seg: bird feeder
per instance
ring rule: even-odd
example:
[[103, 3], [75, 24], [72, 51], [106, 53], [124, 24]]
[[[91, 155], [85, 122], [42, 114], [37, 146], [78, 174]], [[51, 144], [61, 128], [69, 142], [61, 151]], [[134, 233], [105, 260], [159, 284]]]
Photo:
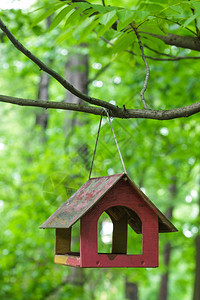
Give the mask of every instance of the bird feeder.
[[[178, 231], [170, 221], [169, 221], [125, 173], [110, 176], [91, 178], [73, 195], [51, 216], [42, 224], [40, 228], [56, 228], [55, 251], [55, 255], [54, 259], [55, 263], [75, 267], [103, 268], [108, 267], [158, 267], [158, 251], [159, 233], [172, 232]], [[103, 212], [106, 212], [110, 217], [113, 223], [112, 249], [112, 253], [98, 253], [98, 238], [97, 227], [98, 221]], [[127, 254], [127, 230], [128, 224], [137, 233], [142, 235], [142, 254], [135, 254], [131, 255]], [[75, 253], [71, 251], [71, 234], [72, 226], [80, 219], [80, 253]]]

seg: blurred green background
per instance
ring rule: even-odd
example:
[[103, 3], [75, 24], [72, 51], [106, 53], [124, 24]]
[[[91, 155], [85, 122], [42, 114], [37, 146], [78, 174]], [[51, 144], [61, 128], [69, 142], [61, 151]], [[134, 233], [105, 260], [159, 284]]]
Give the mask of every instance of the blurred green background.
[[[124, 120], [120, 119], [111, 120], [113, 125], [129, 176], [138, 185], [163, 213], [167, 215], [178, 229], [178, 233], [160, 234], [160, 267], [155, 269], [90, 269], [80, 270], [53, 264], [55, 230], [40, 230], [39, 226], [81, 186], [87, 181], [100, 117], [87, 114], [57, 110], [46, 110], [30, 107], [26, 108], [1, 103], [0, 118], [0, 209], [1, 215], [0, 298], [12, 300], [63, 299], [78, 299], [117, 300], [128, 299], [151, 300], [162, 299], [160, 294], [163, 282], [167, 283], [168, 300], [190, 300], [193, 296], [196, 264], [199, 256], [197, 245], [199, 243], [200, 199], [200, 126], [198, 114], [189, 118], [164, 121], [137, 119]], [[63, 76], [75, 75], [70, 79], [74, 84], [98, 98], [115, 101], [121, 107], [124, 103], [127, 108], [142, 108], [140, 96], [145, 74], [145, 70], [142, 60], [124, 52], [114, 57], [105, 43], [91, 35], [86, 45], [74, 46], [70, 38], [58, 44], [56, 40], [60, 27], [48, 32], [48, 22], [45, 21], [32, 28], [33, 14], [28, 10], [1, 10], [2, 18], [16, 37], [36, 55]], [[54, 80], [43, 73], [30, 61], [14, 48], [4, 35], [0, 32], [0, 63], [1, 69], [0, 84], [1, 94], [24, 98], [63, 101], [77, 101]], [[199, 61], [184, 61], [169, 62], [150, 62], [151, 73], [146, 97], [147, 105], [157, 109], [173, 108], [189, 104], [200, 96], [199, 81]], [[122, 167], [107, 117], [103, 119], [92, 176], [104, 176], [122, 172]], [[102, 229], [107, 220], [106, 216], [99, 221], [99, 246], [102, 251], [110, 251], [110, 239]], [[129, 247], [139, 251], [141, 240], [135, 235], [129, 242]], [[77, 246], [79, 229], [77, 225], [73, 233], [74, 250]], [[175, 49], [164, 46], [171, 52], [176, 51], [180, 56], [188, 52], [184, 49]], [[135, 296], [130, 296], [129, 289], [132, 289]]]

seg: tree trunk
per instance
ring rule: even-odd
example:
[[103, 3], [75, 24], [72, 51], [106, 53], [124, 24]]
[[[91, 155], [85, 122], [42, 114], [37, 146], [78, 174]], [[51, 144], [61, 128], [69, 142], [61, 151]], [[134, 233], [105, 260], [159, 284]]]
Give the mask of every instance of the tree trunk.
[[[74, 86], [79, 90], [85, 94], [88, 94], [88, 69], [89, 71], [88, 62], [88, 55], [84, 55], [79, 53], [77, 53], [70, 56], [66, 65], [66, 79]], [[65, 146], [69, 145], [70, 138], [74, 131], [75, 126], [81, 126], [86, 123], [79, 120], [76, 113], [67, 111], [67, 115], [65, 128], [66, 134], [66, 141]], [[77, 150], [76, 150], [85, 166], [88, 171], [90, 167], [90, 163], [89, 154], [87, 143], [85, 143], [83, 139], [80, 143]], [[66, 102], [76, 104], [80, 104], [84, 102], [84, 101], [72, 94], [68, 92], [66, 94]], [[84, 48], [84, 45], [80, 46]]]
[[[50, 78], [48, 74], [44, 72], [42, 72], [40, 77], [40, 81], [38, 89], [38, 100], [43, 100], [48, 101], [49, 99], [49, 86]], [[41, 127], [43, 130], [43, 134], [42, 141], [46, 140], [44, 135], [46, 129], [48, 125], [48, 118], [49, 116], [47, 110], [43, 108], [43, 109], [39, 111], [36, 113], [35, 124], [41, 126]], [[51, 23], [51, 19], [49, 16], [46, 20], [46, 26], [48, 29]]]
[[167, 270], [162, 276], [161, 279], [160, 287], [159, 300], [167, 300], [168, 296], [168, 287], [169, 271], [168, 269], [170, 260], [171, 250], [171, 245], [172, 244], [168, 243], [165, 245], [164, 252], [164, 265], [166, 266]]
[[200, 298], [200, 235], [197, 235], [196, 240], [195, 238], [196, 254], [196, 263], [195, 276], [194, 289], [193, 300], [199, 300]]
[[[88, 55], [84, 55], [79, 53], [75, 54], [73, 54], [69, 56], [68, 62], [66, 64], [66, 79], [74, 86], [79, 90], [85, 94], [88, 94]], [[66, 102], [78, 104], [83, 103], [83, 100], [80, 99], [74, 95], [68, 92], [67, 91], [66, 98]]]
[[[196, 257], [195, 277], [194, 282], [193, 300], [199, 300], [200, 298], [200, 227], [199, 225], [199, 230], [198, 234], [195, 239]], [[200, 169], [199, 171], [199, 196], [198, 194], [199, 200], [198, 202], [199, 206], [199, 216], [198, 216], [200, 219]]]
[[[41, 73], [40, 81], [38, 91], [38, 99], [41, 100], [49, 100], [49, 77], [45, 72]], [[47, 128], [48, 122], [48, 114], [47, 110], [43, 109], [41, 111], [36, 113], [36, 117], [35, 124], [41, 126], [44, 130]]]
[[137, 283], [131, 282], [130, 282], [126, 279], [125, 285], [125, 289], [126, 299], [134, 300], [138, 300], [138, 288]]
[[[167, 300], [168, 298], [168, 292], [169, 274], [169, 267], [171, 252], [171, 245], [169, 242], [165, 245], [163, 254], [164, 258], [164, 264], [166, 268], [166, 270], [164, 274], [162, 274], [161, 279], [159, 295], [158, 299], [161, 300]], [[173, 183], [171, 184], [169, 190], [170, 190], [171, 198], [172, 203], [177, 194], [177, 191], [176, 178], [172, 178]], [[171, 206], [165, 214], [168, 219], [171, 219], [173, 214], [173, 205], [171, 205]]]
[[[74, 86], [83, 93], [88, 94], [88, 56], [79, 53], [75, 53], [70, 55], [66, 64], [66, 79]], [[65, 148], [70, 142], [70, 138], [74, 131], [75, 126], [81, 126], [84, 124], [78, 119], [78, 115], [76, 113], [67, 111], [66, 114], [66, 122], [64, 126], [66, 134], [66, 139]], [[79, 285], [79, 287], [83, 287], [84, 285], [85, 278], [84, 274], [84, 270], [80, 268], [73, 268], [71, 274], [70, 281], [72, 285]], [[88, 148], [83, 138], [80, 142], [76, 151], [82, 159], [87, 169], [88, 167]], [[82, 102], [84, 101], [80, 99], [67, 91], [65, 102], [76, 104], [84, 103]]]

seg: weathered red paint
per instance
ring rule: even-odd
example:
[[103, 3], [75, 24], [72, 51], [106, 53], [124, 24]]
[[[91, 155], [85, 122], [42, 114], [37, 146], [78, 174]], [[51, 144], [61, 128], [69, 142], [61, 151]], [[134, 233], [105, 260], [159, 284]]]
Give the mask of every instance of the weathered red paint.
[[[81, 267], [153, 267], [158, 267], [158, 217], [154, 212], [142, 199], [137, 197], [129, 184], [121, 179], [115, 187], [112, 188], [112, 194], [108, 193], [86, 214], [81, 219], [81, 246], [80, 250], [81, 256]], [[98, 254], [97, 246], [98, 248], [97, 226], [98, 220], [102, 213], [113, 206], [119, 206], [117, 205], [130, 208], [137, 213], [142, 222], [143, 242], [143, 255], [134, 255], [116, 254], [115, 256], [112, 254]]]
[[[55, 262], [69, 266], [80, 267], [146, 267], [158, 267], [158, 232], [166, 232], [177, 231], [177, 230], [131, 180], [126, 174], [117, 174], [117, 175], [91, 179], [85, 184], [59, 209], [40, 227], [43, 228], [66, 228], [70, 228], [79, 218], [81, 222], [80, 237], [80, 253], [67, 253], [62, 256], [55, 252]], [[99, 218], [104, 211], [110, 215], [113, 222], [115, 233], [113, 236], [113, 253], [105, 254], [98, 253], [98, 246], [97, 225]], [[126, 228], [128, 224], [137, 232], [143, 234], [143, 250], [141, 255], [127, 255], [127, 241], [126, 237], [120, 238], [119, 233], [127, 234]], [[63, 237], [62, 232], [59, 233], [62, 238], [61, 246], [63, 242]], [[120, 226], [124, 227], [120, 231]]]

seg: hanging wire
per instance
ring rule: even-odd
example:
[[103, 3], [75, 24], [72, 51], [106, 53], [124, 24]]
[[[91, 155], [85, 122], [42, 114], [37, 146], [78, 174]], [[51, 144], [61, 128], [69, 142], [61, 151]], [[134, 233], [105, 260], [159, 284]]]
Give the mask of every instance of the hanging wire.
[[102, 120], [102, 116], [101, 114], [100, 123], [99, 121], [99, 125], [96, 141], [94, 151], [92, 160], [89, 176], [89, 178], [90, 180], [91, 176], [93, 165], [96, 152], [98, 140], [100, 132]]
[[[107, 109], [103, 108], [104, 112], [105, 111], [108, 118], [109, 122], [114, 138], [118, 151], [121, 161], [123, 167], [124, 173], [127, 173], [125, 166], [120, 149], [119, 148], [119, 147], [115, 133], [113, 128], [112, 123], [110, 119], [109, 112]], [[93, 168], [94, 160], [96, 152], [97, 146], [98, 141], [101, 127], [102, 119], [103, 116], [101, 114], [101, 116], [99, 124], [99, 128], [98, 129], [96, 141], [93, 155], [91, 166], [90, 168], [89, 179], [91, 178], [92, 168]]]
[[108, 118], [111, 128], [114, 138], [118, 151], [121, 161], [124, 171], [124, 173], [127, 173], [123, 159], [119, 146], [117, 140], [112, 124], [109, 114], [109, 111], [108, 110], [104, 108], [105, 111], [108, 117]]

